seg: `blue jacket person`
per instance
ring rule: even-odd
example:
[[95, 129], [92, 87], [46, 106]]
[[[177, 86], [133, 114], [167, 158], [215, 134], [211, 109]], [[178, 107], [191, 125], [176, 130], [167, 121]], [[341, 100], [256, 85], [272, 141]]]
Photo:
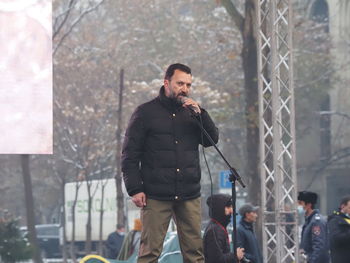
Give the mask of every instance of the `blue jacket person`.
[[306, 257], [308, 263], [329, 263], [329, 251], [327, 233], [327, 223], [325, 218], [321, 215], [317, 209], [313, 209], [317, 201], [317, 194], [312, 192], [307, 191], [303, 191], [298, 193], [298, 202], [305, 212], [305, 222], [302, 229], [302, 233], [300, 247], [301, 251]]

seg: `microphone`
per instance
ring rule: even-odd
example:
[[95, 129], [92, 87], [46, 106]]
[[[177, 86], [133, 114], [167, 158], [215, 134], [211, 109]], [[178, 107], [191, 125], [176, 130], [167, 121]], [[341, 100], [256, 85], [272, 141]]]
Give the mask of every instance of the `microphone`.
[[[195, 105], [185, 105], [185, 107], [191, 111], [191, 113], [195, 115], [196, 116], [198, 116], [201, 112], [199, 106]], [[181, 96], [178, 96], [178, 99], [181, 104], [183, 104], [190, 98], [188, 97], [183, 95], [179, 95]]]

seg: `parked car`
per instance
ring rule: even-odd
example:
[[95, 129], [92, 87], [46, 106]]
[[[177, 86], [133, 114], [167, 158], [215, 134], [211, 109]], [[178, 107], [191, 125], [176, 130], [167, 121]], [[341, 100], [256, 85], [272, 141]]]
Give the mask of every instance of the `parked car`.
[[[41, 251], [41, 254], [43, 258], [58, 258], [62, 257], [62, 256], [59, 239], [59, 227], [61, 227], [57, 224], [42, 224], [40, 225], [36, 225], [37, 239], [38, 239], [39, 247]], [[27, 227], [21, 227], [20, 229], [24, 236], [28, 235], [27, 234]]]

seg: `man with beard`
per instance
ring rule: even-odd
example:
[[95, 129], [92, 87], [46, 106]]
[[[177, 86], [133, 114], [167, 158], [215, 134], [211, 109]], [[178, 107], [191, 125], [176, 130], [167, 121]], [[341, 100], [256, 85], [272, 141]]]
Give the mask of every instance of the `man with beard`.
[[174, 217], [177, 227], [182, 254], [184, 262], [204, 262], [202, 247], [201, 228], [200, 182], [201, 178], [198, 147], [201, 143], [205, 148], [212, 145], [202, 133], [196, 122], [200, 120], [205, 128], [216, 144], [218, 140], [218, 130], [207, 112], [199, 106], [197, 102], [188, 97], [191, 89], [192, 81], [191, 69], [183, 64], [174, 64], [169, 66], [165, 73], [164, 84], [161, 88], [158, 97], [138, 107], [131, 117], [125, 136], [122, 155], [122, 169], [125, 186], [135, 205], [141, 208], [142, 229], [138, 263], [144, 263], [157, 262], [162, 251], [163, 243], [171, 217]]

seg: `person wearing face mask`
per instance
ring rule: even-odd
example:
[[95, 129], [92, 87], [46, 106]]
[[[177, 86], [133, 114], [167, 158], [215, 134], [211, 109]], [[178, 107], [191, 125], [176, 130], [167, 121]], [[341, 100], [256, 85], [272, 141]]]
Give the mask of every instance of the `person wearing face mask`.
[[331, 255], [332, 263], [346, 263], [350, 262], [350, 195], [342, 198], [338, 211], [334, 211], [334, 213], [328, 217], [328, 228], [330, 244]]
[[318, 197], [316, 193], [307, 191], [302, 191], [298, 193], [298, 203], [300, 208], [301, 206], [305, 213], [305, 222], [302, 228], [300, 247], [301, 251], [300, 250], [301, 254], [305, 256], [308, 263], [329, 263], [329, 252], [327, 232], [327, 223], [325, 218], [320, 214], [318, 209], [315, 209], [315, 205]]
[[132, 115], [125, 134], [122, 153], [122, 164], [123, 178], [127, 191], [135, 205], [141, 208], [141, 216], [142, 226], [141, 239], [137, 263], [150, 263], [157, 262], [163, 247], [163, 243], [171, 218], [176, 222], [183, 262], [192, 263], [204, 263], [201, 233], [201, 222], [200, 185], [201, 175], [199, 159], [199, 143], [206, 147], [212, 146], [210, 142], [203, 134], [196, 121], [201, 120], [204, 128], [216, 144], [218, 140], [218, 130], [207, 111], [201, 107], [197, 102], [189, 97], [192, 86], [192, 75], [191, 70], [188, 66], [177, 63], [169, 66], [165, 73], [164, 84], [160, 89], [159, 94], [156, 98], [139, 106]]
[[253, 224], [256, 222], [258, 215], [257, 213], [259, 208], [248, 203], [239, 208], [239, 212], [242, 217], [238, 225], [237, 230], [237, 243], [238, 247], [244, 248], [245, 255], [244, 255], [246, 259], [248, 259], [250, 263], [263, 263], [262, 255], [260, 247], [258, 241], [254, 232]]
[[234, 262], [234, 253], [230, 251], [230, 246], [228, 233], [226, 228], [230, 221], [233, 212], [231, 196], [223, 194], [216, 194], [209, 197], [206, 202], [209, 208], [209, 215], [211, 219], [205, 230], [203, 240], [203, 244], [205, 259], [205, 263], [226, 263], [239, 262], [243, 259], [244, 253], [244, 249], [237, 247], [237, 254], [238, 260]]

